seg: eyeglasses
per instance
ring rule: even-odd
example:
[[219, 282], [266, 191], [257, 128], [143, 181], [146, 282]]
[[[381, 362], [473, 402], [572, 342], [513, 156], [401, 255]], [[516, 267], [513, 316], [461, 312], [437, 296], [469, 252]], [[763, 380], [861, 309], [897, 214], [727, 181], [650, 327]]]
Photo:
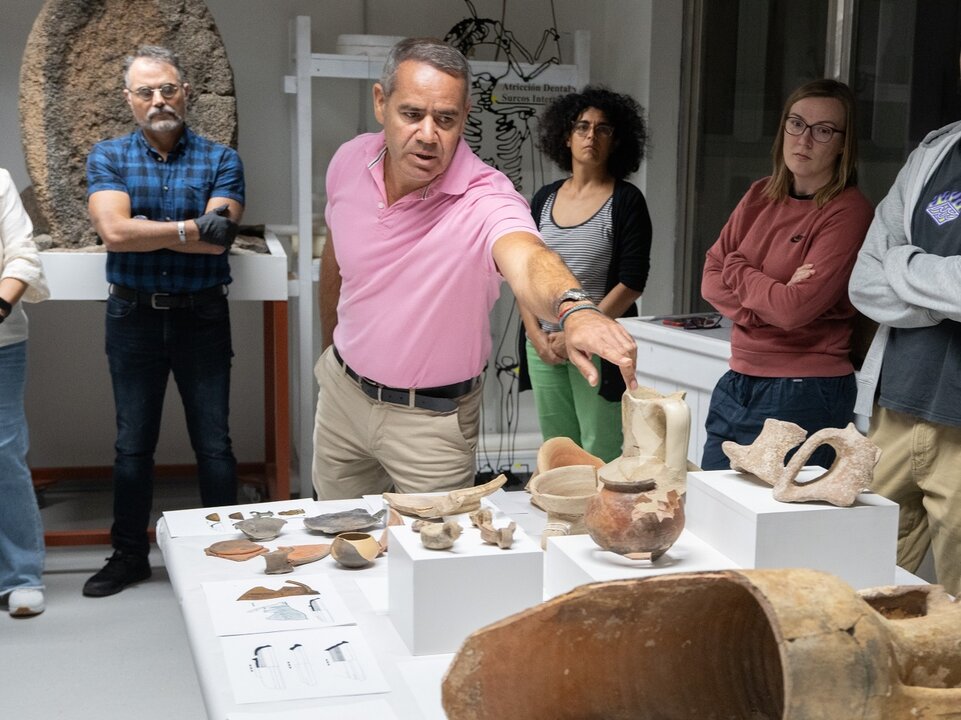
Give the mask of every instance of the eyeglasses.
[[595, 135], [602, 137], [611, 137], [614, 133], [614, 126], [608, 124], [600, 123], [594, 124], [590, 122], [581, 120], [583, 121], [575, 121], [572, 126], [573, 132], [580, 136], [587, 136], [593, 126]]
[[158, 90], [164, 99], [170, 99], [176, 96], [181, 89], [181, 85], [168, 83], [156, 88], [144, 86], [138, 88], [135, 90], [127, 89], [143, 101], [151, 101]]
[[799, 118], [794, 116], [790, 116], [785, 119], [784, 130], [789, 134], [795, 136], [801, 136], [810, 127], [812, 139], [820, 143], [827, 143], [831, 141], [835, 133], [844, 135], [845, 132], [823, 124], [808, 124]]
[[709, 313], [707, 314], [669, 317], [661, 320], [664, 325], [691, 330], [711, 329], [719, 327], [721, 323], [722, 317], [719, 313]]

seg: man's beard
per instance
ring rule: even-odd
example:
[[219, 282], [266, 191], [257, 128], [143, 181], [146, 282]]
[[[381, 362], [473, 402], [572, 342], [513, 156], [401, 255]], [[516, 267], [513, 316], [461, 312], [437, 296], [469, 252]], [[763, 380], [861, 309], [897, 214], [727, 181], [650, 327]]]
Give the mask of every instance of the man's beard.
[[[180, 129], [184, 123], [183, 117], [178, 114], [171, 106], [164, 106], [163, 108], [157, 109], [152, 109], [148, 114], [144, 122], [144, 127], [155, 132], [171, 132]], [[159, 115], [163, 115], [163, 117], [156, 117]]]

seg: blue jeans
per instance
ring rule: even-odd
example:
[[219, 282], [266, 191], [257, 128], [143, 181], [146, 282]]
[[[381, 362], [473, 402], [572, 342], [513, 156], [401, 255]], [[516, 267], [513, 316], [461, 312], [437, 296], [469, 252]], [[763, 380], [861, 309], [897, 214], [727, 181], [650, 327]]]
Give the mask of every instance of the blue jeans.
[[190, 441], [197, 461], [201, 501], [204, 506], [230, 505], [236, 502], [236, 465], [228, 428], [230, 375], [232, 353], [228, 304], [225, 297], [191, 309], [158, 310], [110, 295], [106, 306], [106, 349], [114, 393], [117, 427], [116, 455], [113, 472], [114, 500], [114, 521], [111, 532], [114, 549], [145, 556], [149, 553], [147, 531], [152, 502], [154, 454], [160, 430], [163, 404], [169, 373], [173, 373], [184, 407]]
[[[719, 380], [713, 392], [705, 425], [707, 434], [701, 465], [703, 470], [721, 470], [730, 468], [729, 460], [720, 447], [722, 442], [728, 440], [744, 445], [752, 444], [762, 430], [765, 419], [770, 418], [795, 423], [805, 429], [809, 435], [828, 427], [844, 427], [853, 420], [853, 411], [856, 394], [856, 383], [853, 374], [837, 377], [778, 378], [747, 376], [729, 369]], [[835, 457], [834, 450], [827, 446], [820, 446], [807, 463], [829, 468]]]
[[0, 347], [0, 596], [20, 588], [44, 588], [41, 579], [44, 557], [44, 543], [42, 522], [26, 458], [28, 446], [28, 433], [24, 408], [24, 393], [26, 374], [26, 341]]

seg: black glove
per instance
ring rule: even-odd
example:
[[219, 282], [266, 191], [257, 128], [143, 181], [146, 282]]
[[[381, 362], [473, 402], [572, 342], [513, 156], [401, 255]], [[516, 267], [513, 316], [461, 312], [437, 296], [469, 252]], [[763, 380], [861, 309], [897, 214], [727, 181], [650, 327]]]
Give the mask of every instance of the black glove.
[[201, 241], [213, 244], [229, 249], [237, 235], [239, 228], [238, 224], [230, 220], [228, 213], [228, 205], [224, 204], [198, 217], [194, 220], [198, 228]]

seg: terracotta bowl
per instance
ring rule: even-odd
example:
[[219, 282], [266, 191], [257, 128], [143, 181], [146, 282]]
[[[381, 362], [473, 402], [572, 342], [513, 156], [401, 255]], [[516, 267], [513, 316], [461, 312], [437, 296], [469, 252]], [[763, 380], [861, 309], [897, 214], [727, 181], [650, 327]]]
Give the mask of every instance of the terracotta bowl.
[[586, 532], [583, 517], [588, 503], [598, 492], [597, 468], [593, 465], [571, 465], [556, 468], [540, 473], [532, 478], [528, 486], [534, 504], [548, 513], [548, 522], [541, 536], [541, 546], [546, 549], [546, 539], [551, 536], [582, 534]]

